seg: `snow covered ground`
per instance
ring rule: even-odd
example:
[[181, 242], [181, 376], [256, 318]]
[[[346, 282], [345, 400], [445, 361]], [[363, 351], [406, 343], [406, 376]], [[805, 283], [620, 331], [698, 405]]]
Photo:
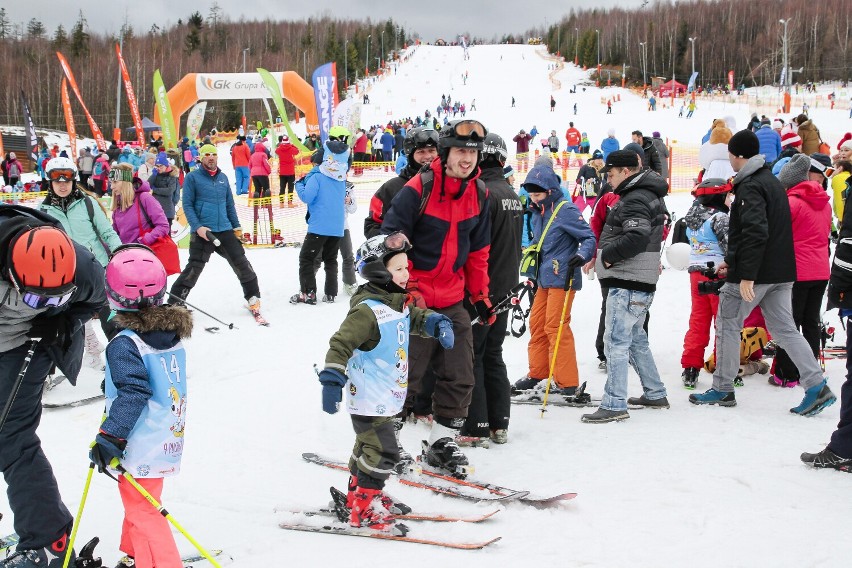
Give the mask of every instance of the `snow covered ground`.
[[[552, 510], [538, 510], [511, 503], [497, 516], [476, 526], [413, 525], [412, 536], [481, 540], [500, 535], [503, 540], [480, 552], [462, 552], [402, 544], [281, 531], [276, 523], [294, 519], [280, 510], [314, 508], [327, 502], [329, 485], [345, 488], [346, 475], [303, 462], [299, 455], [306, 450], [346, 459], [354, 440], [348, 416], [323, 414], [313, 363], [322, 364], [330, 335], [337, 329], [349, 306], [343, 296], [334, 305], [290, 306], [287, 298], [298, 289], [297, 249], [249, 250], [248, 255], [259, 276], [268, 328], [258, 327], [243, 306], [239, 284], [222, 258], [212, 259], [188, 300], [240, 329], [210, 334], [203, 327], [217, 324], [196, 311], [196, 334], [187, 342], [189, 383], [187, 443], [181, 475], [166, 482], [163, 503], [194, 537], [209, 548], [224, 548], [235, 557], [234, 567], [327, 565], [332, 562], [358, 567], [407, 562], [477, 567], [547, 565], [572, 566], [846, 566], [852, 550], [848, 532], [852, 503], [848, 498], [849, 477], [836, 472], [811, 470], [798, 461], [799, 452], [820, 450], [838, 421], [838, 404], [810, 419], [787, 412], [802, 399], [802, 390], [768, 387], [765, 376], [749, 377], [737, 393], [737, 408], [695, 407], [680, 385], [680, 352], [689, 309], [688, 274], [668, 269], [662, 273], [651, 314], [650, 337], [657, 364], [667, 385], [670, 411], [632, 411], [630, 421], [605, 425], [581, 424], [582, 409], [552, 408], [540, 419], [538, 406], [513, 406], [508, 445], [467, 451], [479, 478], [542, 494], [576, 491], [580, 496]], [[676, 118], [676, 111], [644, 112], [644, 101], [626, 93], [609, 118], [594, 86], [571, 98], [566, 87], [584, 76], [572, 67], [558, 73], [557, 112], [550, 114], [547, 62], [533, 46], [476, 46], [464, 62], [459, 48], [422, 48], [396, 75], [373, 86], [363, 124], [433, 109], [451, 86], [454, 99], [477, 103], [476, 117], [508, 139], [521, 128], [564, 134], [574, 99], [579, 103], [578, 127], [590, 133], [594, 147], [612, 126], [623, 144], [635, 128], [698, 141], [715, 115], [734, 114], [743, 126], [749, 115], [747, 109], [701, 108], [690, 122]], [[88, 467], [87, 453], [102, 414], [96, 406], [44, 412], [40, 433], [68, 506], [76, 512]], [[112, 563], [117, 556], [122, 510], [114, 482], [98, 474], [90, 490], [78, 539], [101, 536], [100, 553]], [[599, 281], [585, 281], [571, 314], [581, 374], [593, 396], [600, 396], [606, 376], [598, 370], [593, 346], [600, 305]], [[389, 482], [388, 491], [421, 512], [472, 512], [490, 509]], [[506, 339], [505, 357], [512, 379], [525, 374], [527, 337]], [[843, 112], [815, 118], [831, 141], [851, 126]], [[428, 431], [421, 424], [402, 431], [404, 446], [414, 452]], [[842, 360], [827, 362], [828, 383], [838, 394], [845, 374]], [[76, 389], [80, 395], [96, 392], [101, 378], [89, 370]], [[670, 210], [683, 214], [692, 200], [686, 193], [668, 197]], [[47, 395], [52, 400], [73, 395], [65, 384]], [[834, 311], [827, 318], [838, 330], [835, 344], [846, 341]], [[360, 221], [366, 210], [363, 206], [353, 221], [353, 234], [360, 243]], [[12, 532], [10, 513], [0, 523], [0, 534]], [[636, 376], [631, 376], [630, 395], [642, 393]], [[178, 546], [189, 553], [193, 547], [177, 534]], [[699, 389], [709, 388], [710, 376], [702, 372]], [[461, 85], [461, 72], [471, 74], [467, 86]], [[0, 512], [10, 510], [0, 497]]]

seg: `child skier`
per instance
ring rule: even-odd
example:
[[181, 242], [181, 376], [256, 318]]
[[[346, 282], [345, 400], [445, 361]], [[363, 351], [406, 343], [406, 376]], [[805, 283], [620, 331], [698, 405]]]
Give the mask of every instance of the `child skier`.
[[[122, 467], [159, 501], [162, 492], [163, 478], [178, 474], [183, 448], [186, 405], [186, 376], [185, 353], [181, 340], [191, 335], [192, 315], [183, 307], [162, 305], [166, 290], [166, 274], [163, 266], [150, 249], [142, 245], [130, 244], [117, 248], [106, 268], [106, 289], [109, 302], [117, 313], [113, 321], [122, 329], [107, 345], [105, 389], [107, 418], [102, 423], [89, 457], [102, 473], [114, 458], [119, 458]], [[119, 477], [119, 492], [125, 509], [120, 548], [127, 555], [117, 565], [141, 568], [179, 568], [183, 566], [167, 520], [123, 477]]]
[[346, 407], [350, 414], [356, 438], [349, 464], [350, 475], [346, 505], [350, 510], [349, 522], [351, 526], [404, 534], [407, 529], [402, 525], [394, 525], [394, 503], [382, 492], [385, 482], [400, 459], [400, 449], [393, 417], [402, 410], [407, 393], [409, 331], [422, 336], [436, 338], [445, 349], [453, 348], [454, 338], [451, 319], [430, 310], [406, 305], [405, 287], [409, 279], [407, 251], [412, 247], [404, 234], [398, 231], [390, 235], [378, 235], [367, 240], [358, 250], [356, 264], [359, 274], [369, 282], [360, 287], [352, 298], [350, 311], [339, 329], [331, 338], [324, 369], [318, 376], [323, 388], [323, 411], [335, 414], [342, 399], [342, 389], [348, 382]]

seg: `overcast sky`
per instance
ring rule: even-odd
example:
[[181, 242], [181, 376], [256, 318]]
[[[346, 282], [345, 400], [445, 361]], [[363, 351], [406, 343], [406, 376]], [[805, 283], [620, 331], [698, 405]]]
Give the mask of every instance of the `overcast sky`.
[[[392, 18], [409, 29], [419, 32], [426, 42], [439, 37], [450, 39], [464, 32], [480, 37], [488, 38], [508, 33], [519, 33], [535, 26], [554, 23], [573, 8], [639, 7], [644, 0], [596, 0], [592, 3], [578, 0], [431, 0], [421, 2], [406, 0], [309, 0], [300, 2], [276, 0], [218, 0], [219, 5], [231, 20], [254, 19], [298, 20], [325, 14], [338, 19], [365, 19], [369, 16], [374, 22]], [[34, 17], [41, 20], [50, 35], [61, 22], [67, 30], [73, 25], [81, 8], [92, 32], [110, 33], [118, 31], [126, 17], [137, 33], [150, 29], [151, 25], [174, 24], [197, 10], [206, 17], [214, 1], [176, 2], [172, 0], [110, 0], [106, 2], [71, 0], [23, 0], [5, 3], [6, 12], [13, 24], [24, 24]]]

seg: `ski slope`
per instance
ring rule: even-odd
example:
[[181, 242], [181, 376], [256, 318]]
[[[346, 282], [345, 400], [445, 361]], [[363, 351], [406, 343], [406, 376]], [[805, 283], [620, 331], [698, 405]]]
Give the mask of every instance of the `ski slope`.
[[[305, 463], [299, 456], [308, 451], [346, 459], [354, 438], [347, 414], [324, 415], [313, 363], [322, 366], [329, 339], [349, 309], [345, 296], [333, 304], [291, 306], [287, 300], [298, 288], [298, 249], [248, 250], [259, 279], [269, 328], [257, 326], [244, 306], [238, 281], [222, 258], [212, 258], [188, 300], [239, 329], [229, 330], [196, 311], [195, 335], [186, 342], [189, 387], [186, 447], [181, 474], [167, 481], [162, 501], [172, 514], [203, 546], [226, 549], [235, 558], [234, 567], [411, 564], [481, 568], [526, 566], [645, 567], [676, 566], [846, 566], [852, 551], [848, 530], [852, 509], [848, 476], [830, 471], [813, 471], [798, 461], [799, 452], [821, 450], [838, 420], [838, 404], [813, 418], [796, 417], [787, 411], [801, 400], [802, 390], [769, 388], [764, 375], [749, 377], [737, 393], [737, 408], [695, 407], [680, 385], [680, 352], [689, 309], [688, 274], [667, 269], [661, 275], [650, 322], [650, 342], [672, 409], [632, 411], [628, 422], [603, 425], [580, 424], [579, 417], [589, 409], [551, 408], [541, 419], [538, 406], [513, 406], [508, 445], [466, 450], [479, 478], [545, 495], [575, 490], [580, 496], [554, 509], [537, 510], [510, 502], [500, 514], [478, 525], [412, 524], [412, 536], [479, 541], [502, 535], [502, 541], [479, 552], [453, 551], [413, 545], [282, 531], [276, 523], [294, 519], [282, 510], [316, 508], [327, 503], [329, 485], [345, 488], [346, 475]], [[574, 100], [580, 110], [575, 124], [590, 134], [594, 149], [611, 126], [624, 145], [634, 128], [697, 141], [715, 115], [733, 114], [743, 126], [749, 115], [747, 109], [702, 107], [691, 121], [676, 118], [676, 111], [645, 112], [643, 100], [625, 93], [609, 117], [600, 101], [607, 93], [589, 86], [572, 98], [567, 86], [584, 80], [584, 72], [570, 67], [556, 74], [563, 88], [553, 92], [543, 51], [529, 46], [474, 46], [465, 62], [460, 48], [422, 47], [397, 73], [369, 89], [372, 104], [363, 110], [362, 125], [434, 110], [444, 92], [467, 103], [476, 98], [476, 118], [509, 139], [521, 128], [564, 134]], [[44, 412], [39, 433], [69, 509], [77, 510], [88, 466], [87, 451], [102, 416], [96, 406]], [[117, 560], [122, 511], [114, 481], [96, 474], [80, 525], [79, 544], [98, 534], [107, 567]], [[586, 280], [571, 313], [581, 378], [595, 397], [601, 395], [606, 376], [597, 369], [594, 345], [600, 302], [599, 282]], [[492, 508], [442, 497], [390, 482], [387, 491], [419, 511], [470, 514]], [[526, 374], [526, 337], [505, 339], [505, 357], [512, 380]], [[66, 384], [45, 396], [53, 400], [95, 393], [102, 377], [87, 370], [75, 392]], [[418, 424], [402, 430], [403, 445], [414, 453], [429, 431]], [[842, 360], [827, 362], [828, 383], [838, 394], [845, 374]], [[842, 129], [841, 114], [815, 118], [830, 141]], [[668, 197], [669, 208], [680, 216], [692, 202], [688, 193]], [[356, 247], [359, 243], [363, 205], [351, 221]], [[834, 312], [827, 317], [838, 330], [835, 344], [846, 340]], [[0, 520], [0, 534], [12, 532], [11, 513]], [[642, 393], [637, 378], [631, 373], [630, 396]], [[193, 547], [176, 533], [179, 549], [189, 553]], [[699, 390], [710, 388], [710, 375], [701, 373]], [[550, 92], [557, 98], [557, 112], [549, 113]], [[223, 328], [218, 334], [203, 331], [212, 324]], [[5, 498], [0, 496], [0, 511], [9, 512]], [[467, 86], [460, 83], [464, 71], [470, 72]]]

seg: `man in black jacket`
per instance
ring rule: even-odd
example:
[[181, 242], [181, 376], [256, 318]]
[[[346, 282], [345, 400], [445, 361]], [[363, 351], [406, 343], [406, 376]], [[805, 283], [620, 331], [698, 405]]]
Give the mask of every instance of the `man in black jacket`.
[[422, 127], [417, 127], [409, 130], [403, 143], [403, 151], [407, 159], [407, 164], [400, 175], [387, 181], [379, 188], [371, 199], [369, 213], [364, 224], [364, 235], [368, 239], [381, 233], [381, 225], [393, 199], [406, 183], [419, 172], [422, 167], [430, 164], [437, 156], [438, 133], [434, 130]]
[[661, 158], [656, 149], [651, 138], [643, 136], [642, 131], [636, 130], [631, 133], [632, 141], [642, 147], [644, 153], [642, 156], [643, 166], [654, 171], [662, 176], [663, 168]]
[[[0, 562], [0, 566], [59, 568], [62, 564], [73, 520], [71, 514], [62, 502], [55, 477], [36, 433], [42, 410], [41, 394], [46, 376], [54, 364], [74, 384], [81, 367], [84, 339], [84, 324], [106, 303], [103, 268], [84, 246], [74, 243], [60, 228], [59, 222], [43, 213], [24, 206], [0, 205], [0, 290], [0, 406], [12, 399], [6, 422], [0, 425], [0, 469], [8, 486], [9, 505], [14, 515], [14, 528], [20, 539], [17, 552]], [[16, 396], [11, 396], [34, 339], [38, 340]]]
[[721, 287], [716, 332], [716, 368], [713, 379], [713, 387], [704, 393], [690, 395], [689, 400], [694, 404], [736, 405], [733, 382], [739, 367], [740, 334], [745, 317], [759, 304], [773, 339], [784, 349], [800, 371], [800, 384], [806, 391], [803, 401], [789, 411], [804, 416], [813, 416], [836, 401], [807, 342], [795, 327], [792, 315], [792, 284], [797, 279], [789, 201], [782, 186], [759, 153], [758, 137], [748, 129], [734, 135], [728, 143], [729, 159], [736, 175], [733, 181], [734, 200], [730, 213], [727, 255], [718, 268], [719, 275], [726, 277], [726, 283]]
[[[480, 324], [473, 326], [474, 370], [475, 383], [466, 421], [460, 432], [459, 445], [489, 445], [489, 439], [499, 444], [506, 443], [509, 422], [511, 389], [506, 367], [503, 359], [502, 348], [508, 326], [509, 310], [497, 315], [496, 322], [489, 326]], [[521, 235], [524, 211], [520, 199], [504, 176], [503, 167], [508, 156], [506, 142], [498, 135], [490, 131], [485, 138], [480, 178], [487, 188], [490, 196], [488, 201], [491, 220], [491, 246], [488, 263], [492, 304], [507, 295], [518, 284], [521, 253]]]

